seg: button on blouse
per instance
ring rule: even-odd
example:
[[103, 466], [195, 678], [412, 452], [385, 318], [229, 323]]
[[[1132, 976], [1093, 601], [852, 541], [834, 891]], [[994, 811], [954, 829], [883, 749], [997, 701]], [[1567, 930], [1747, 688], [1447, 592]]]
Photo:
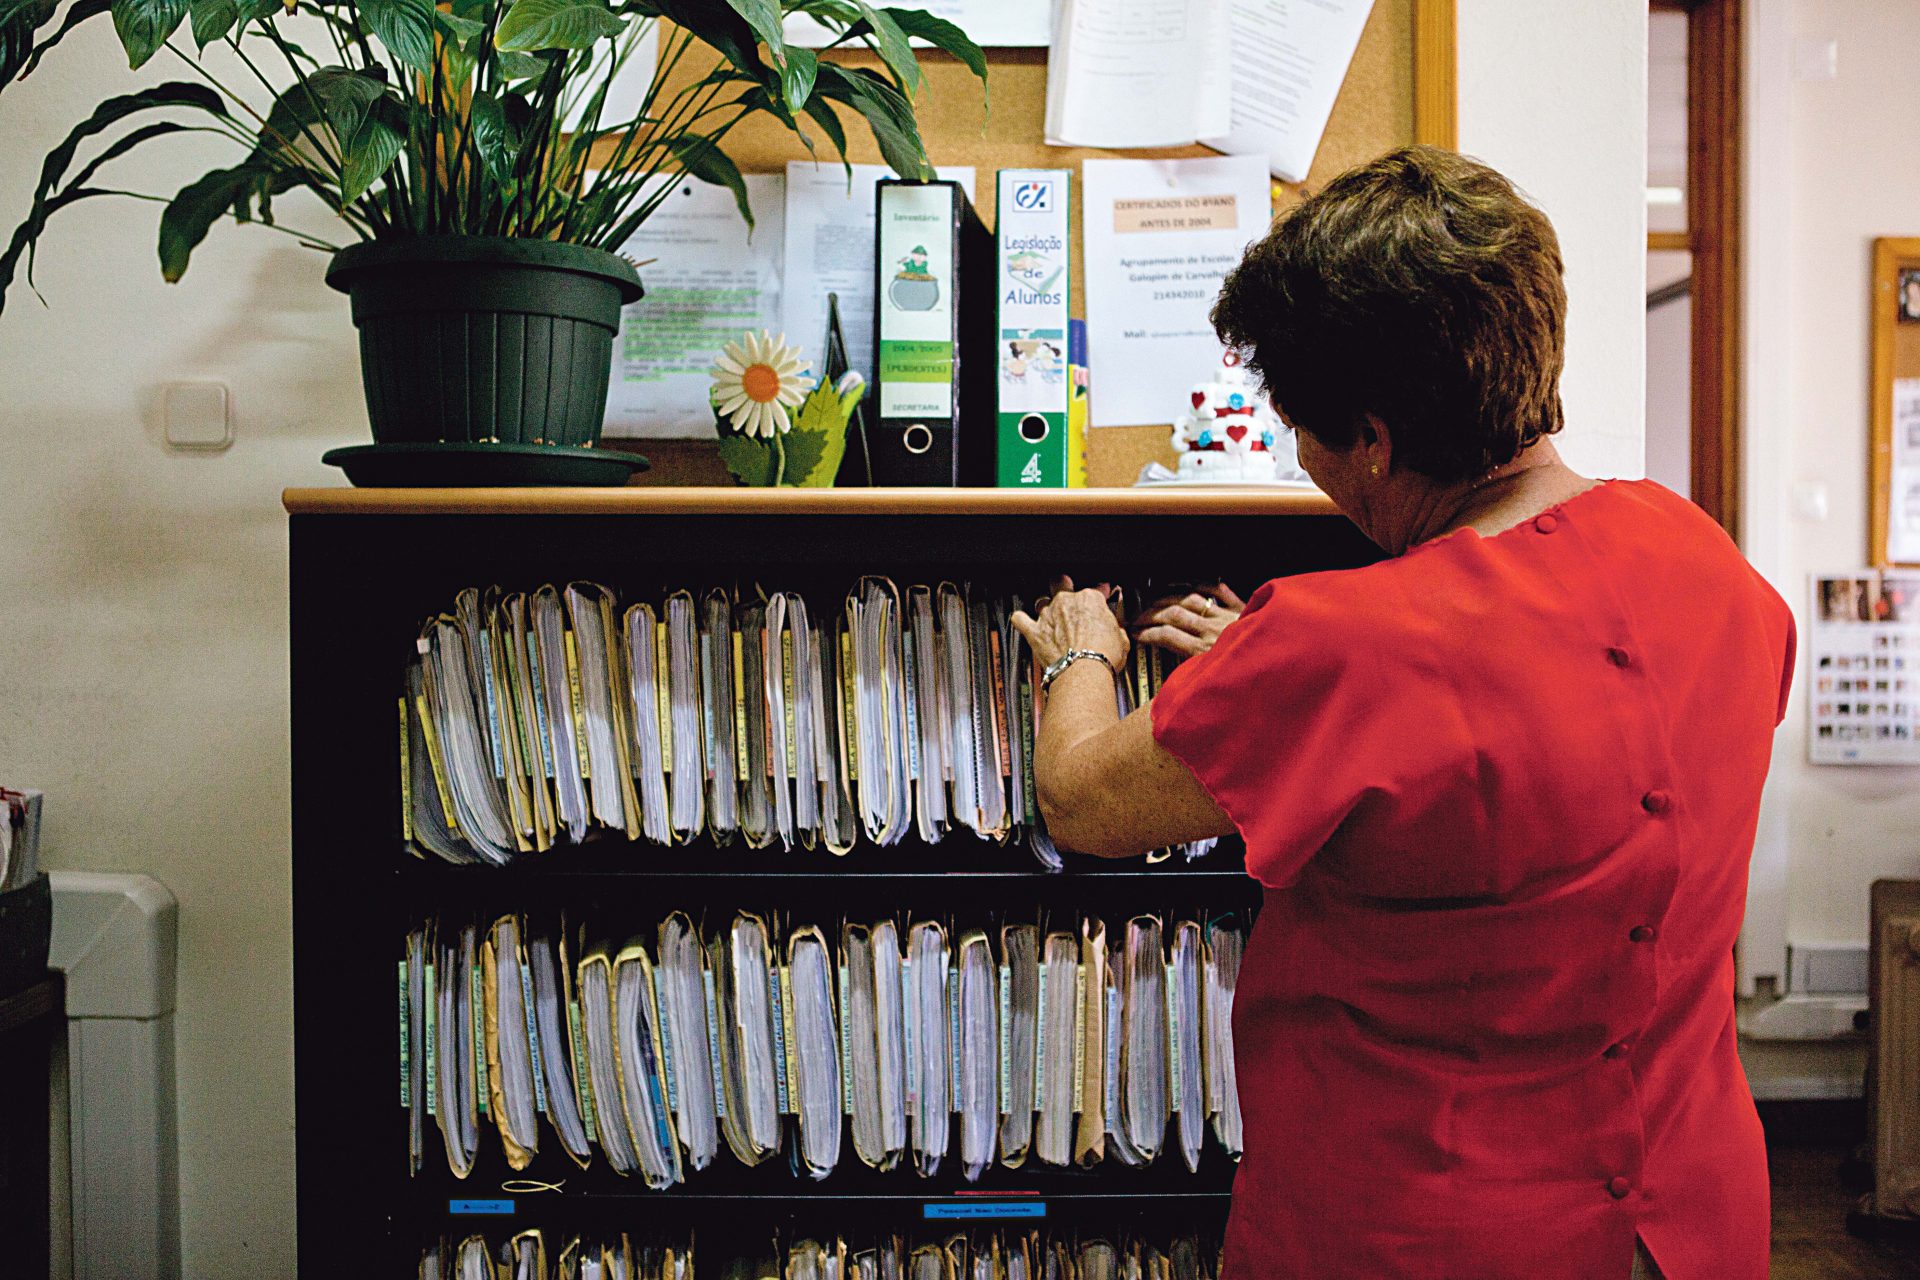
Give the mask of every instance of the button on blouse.
[[1791, 614], [1704, 514], [1656, 484], [1613, 482], [1493, 538], [1463, 530], [1371, 567], [1268, 582], [1210, 652], [1175, 669], [1151, 710], [1157, 741], [1190, 769], [1245, 837], [1248, 868], [1268, 889], [1244, 957], [1233, 1017], [1246, 1142], [1226, 1242], [1224, 1279], [1626, 1276], [1637, 1234], [1669, 1280], [1765, 1280], [1768, 1191], [1761, 1131], [1734, 1050], [1731, 966], [1762, 784], [1793, 663]]

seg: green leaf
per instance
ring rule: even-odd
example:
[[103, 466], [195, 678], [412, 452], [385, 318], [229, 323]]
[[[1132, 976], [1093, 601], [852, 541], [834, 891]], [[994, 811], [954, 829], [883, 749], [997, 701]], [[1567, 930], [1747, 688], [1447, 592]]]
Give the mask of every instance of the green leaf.
[[188, 0], [112, 0], [111, 13], [115, 27], [132, 69], [142, 66], [159, 50], [187, 16], [189, 7]]
[[[228, 113], [222, 98], [211, 88], [194, 83], [170, 82], [133, 94], [106, 99], [45, 158], [28, 215], [16, 229], [5, 253], [0, 255], [0, 308], [21, 258], [26, 257], [28, 282], [31, 286], [34, 253], [49, 216], [69, 204], [104, 192], [89, 188], [83, 190], [67, 181], [65, 191], [59, 190], [80, 146], [130, 116], [150, 110], [191, 109], [226, 119]], [[97, 161], [81, 172], [91, 174], [101, 161]]]
[[[845, 452], [848, 425], [853, 408], [864, 393], [864, 386], [843, 397], [837, 394], [831, 385], [823, 383], [813, 389], [799, 408], [793, 430], [789, 435], [786, 483], [800, 487], [833, 487]], [[819, 441], [817, 453], [809, 466], [799, 467], [801, 461], [794, 444], [796, 440]]]
[[758, 54], [756, 33], [746, 20], [727, 5], [716, 4], [713, 0], [648, 0], [643, 4], [629, 0], [622, 7], [623, 11], [650, 16], [663, 17], [717, 51], [728, 64], [747, 72], [759, 81], [763, 63]]
[[353, 138], [359, 131], [369, 109], [386, 94], [384, 82], [364, 73], [343, 67], [323, 67], [305, 77], [305, 85], [319, 105], [327, 123], [337, 138]]
[[498, 49], [528, 52], [549, 49], [588, 49], [598, 40], [618, 35], [624, 28], [625, 20], [615, 15], [605, 3], [592, 0], [515, 0], [496, 28], [495, 44]]
[[442, 10], [434, 9], [434, 19], [448, 35], [460, 43], [465, 43], [482, 34], [485, 30], [485, 22]]
[[[824, 431], [803, 431], [796, 428], [780, 437], [785, 456], [781, 481], [782, 487], [798, 487], [808, 483], [808, 478], [821, 470], [831, 442], [829, 433]], [[844, 451], [844, 434], [840, 443]]]
[[798, 111], [804, 108], [812, 92], [817, 77], [818, 57], [814, 50], [802, 48], [793, 48], [786, 51], [786, 64], [782, 74], [782, 91], [789, 111]]
[[[36, 0], [26, 0], [13, 18], [0, 17], [0, 86], [31, 73], [46, 53], [83, 21], [111, 12], [111, 0], [77, 0], [69, 5], [58, 28], [54, 32], [28, 47], [37, 28], [50, 19], [57, 6], [57, 0], [48, 0], [42, 5]], [[0, 16], [8, 12], [0, 7]]]
[[714, 141], [709, 137], [684, 135], [668, 140], [667, 147], [689, 174], [710, 184], [726, 186], [733, 192], [738, 207], [750, 228], [755, 224], [743, 177], [734, 162], [722, 152]]
[[719, 441], [719, 455], [731, 474], [741, 485], [763, 487], [772, 485], [777, 460], [770, 444], [736, 433], [723, 426]]
[[502, 80], [509, 82], [537, 77], [545, 73], [548, 64], [534, 55], [515, 51], [500, 51], [496, 60]]
[[782, 6], [779, 0], [727, 0], [729, 7], [744, 19], [755, 36], [766, 44], [776, 64], [784, 64], [787, 53], [782, 26]]
[[51, 20], [57, 7], [56, 0], [0, 0], [0, 84], [9, 83], [25, 66], [31, 56], [39, 28]]
[[889, 10], [876, 10], [862, 0], [859, 6], [866, 20], [872, 28], [873, 41], [883, 61], [893, 72], [908, 94], [916, 93], [921, 83], [921, 73], [917, 58], [906, 35]]
[[892, 8], [885, 10], [908, 37], [921, 39], [957, 59], [967, 66], [980, 81], [983, 87], [987, 84], [988, 66], [984, 52], [956, 25], [923, 10]]
[[503, 186], [509, 185], [513, 179], [517, 148], [511, 139], [505, 109], [497, 96], [485, 91], [474, 94], [470, 110], [470, 128], [474, 146], [489, 174]]
[[816, 94], [851, 105], [865, 119], [885, 161], [903, 178], [929, 180], [937, 176], [926, 156], [910, 102], [894, 86], [878, 74], [864, 68], [848, 68], [835, 63], [822, 63]]
[[370, 113], [365, 116], [346, 149], [340, 182], [340, 198], [343, 203], [354, 202], [391, 168], [403, 148], [404, 138], [402, 132], [380, 117], [380, 113]]
[[158, 246], [163, 276], [169, 283], [177, 282], [186, 270], [192, 251], [203, 241], [212, 224], [238, 205], [248, 204], [266, 185], [272, 171], [263, 163], [251, 160], [233, 168], [213, 170], [177, 193], [161, 215]]
[[433, 59], [433, 7], [424, 0], [359, 0], [358, 8], [364, 25], [401, 64], [423, 74], [431, 74]]
[[224, 37], [240, 20], [240, 12], [235, 0], [190, 0], [191, 31], [197, 47], [203, 50], [210, 44]]
[[829, 101], [817, 94], [808, 99], [803, 108], [806, 114], [816, 122], [834, 146], [850, 179], [852, 174], [851, 162], [846, 157], [847, 141], [845, 131]]

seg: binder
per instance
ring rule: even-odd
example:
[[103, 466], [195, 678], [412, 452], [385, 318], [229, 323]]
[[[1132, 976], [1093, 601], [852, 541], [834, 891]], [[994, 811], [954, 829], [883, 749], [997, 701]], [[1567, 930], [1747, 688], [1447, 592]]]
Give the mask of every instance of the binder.
[[1053, 169], [1004, 169], [998, 175], [996, 227], [997, 251], [997, 351], [996, 484], [1008, 488], [1065, 488], [1070, 483], [1068, 416], [1071, 385], [1068, 342], [1069, 278], [1069, 171]]
[[993, 441], [987, 414], [993, 395], [991, 275], [993, 242], [958, 183], [951, 181], [913, 182], [885, 178], [877, 184], [877, 244], [875, 306], [877, 422], [871, 430], [872, 472], [878, 486], [991, 486], [994, 476]]
[[1069, 391], [1067, 415], [1067, 453], [1068, 461], [1067, 486], [1073, 488], [1088, 488], [1087, 457], [1087, 433], [1090, 421], [1090, 376], [1086, 320], [1070, 319], [1067, 326], [1068, 340]]

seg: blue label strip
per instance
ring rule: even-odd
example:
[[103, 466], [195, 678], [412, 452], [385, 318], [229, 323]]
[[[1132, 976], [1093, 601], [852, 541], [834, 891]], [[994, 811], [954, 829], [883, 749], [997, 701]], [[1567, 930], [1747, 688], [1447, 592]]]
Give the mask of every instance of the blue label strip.
[[511, 1199], [475, 1199], [465, 1200], [455, 1199], [449, 1201], [449, 1213], [455, 1215], [512, 1216], [515, 1212], [515, 1201]]
[[957, 1219], [980, 1220], [1037, 1219], [1047, 1217], [1047, 1207], [1044, 1201], [971, 1201], [969, 1202], [925, 1203], [923, 1209], [923, 1220], [950, 1220]]

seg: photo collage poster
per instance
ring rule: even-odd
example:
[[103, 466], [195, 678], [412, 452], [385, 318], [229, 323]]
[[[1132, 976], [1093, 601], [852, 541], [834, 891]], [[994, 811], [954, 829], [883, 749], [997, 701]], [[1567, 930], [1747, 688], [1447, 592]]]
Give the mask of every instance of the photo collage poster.
[[1809, 693], [1809, 759], [1816, 764], [1920, 764], [1920, 572], [1864, 571], [1844, 576], [1815, 576], [1812, 581], [1811, 634], [1808, 640], [1812, 681]]

